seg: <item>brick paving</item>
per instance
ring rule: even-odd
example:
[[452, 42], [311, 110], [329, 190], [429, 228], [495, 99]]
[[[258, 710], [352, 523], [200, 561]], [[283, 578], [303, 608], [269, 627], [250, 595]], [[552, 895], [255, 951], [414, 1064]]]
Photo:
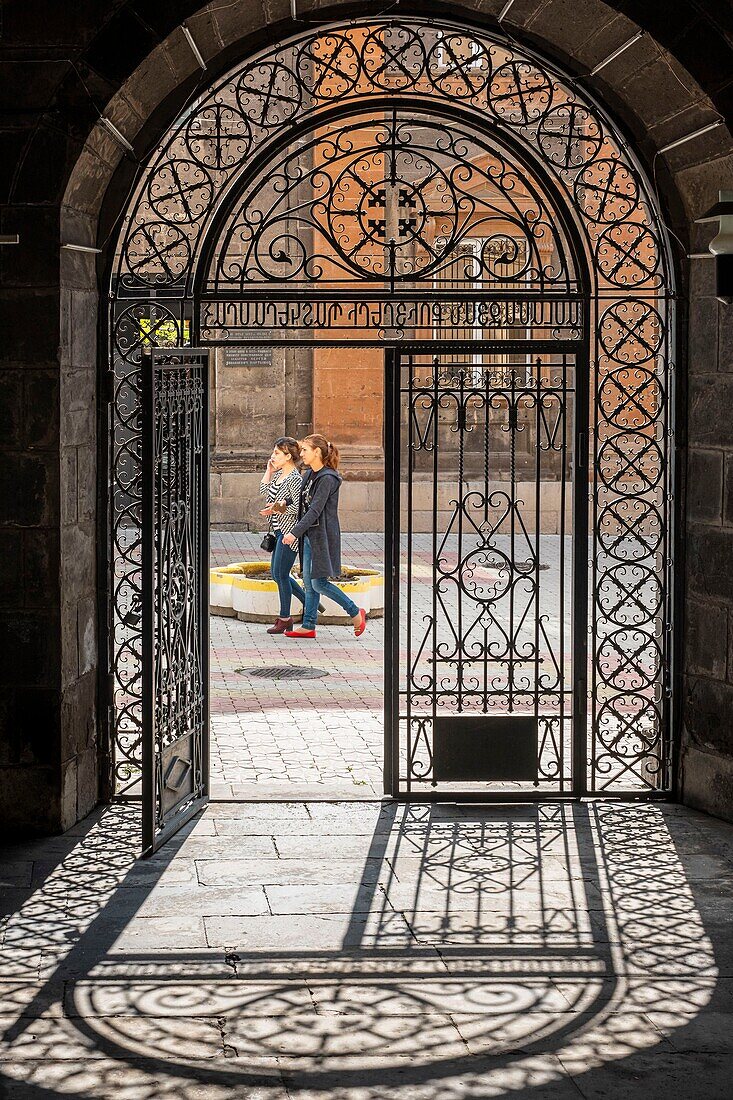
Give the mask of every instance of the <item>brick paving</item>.
[[[366, 633], [358, 640], [347, 626], [319, 627], [315, 641], [300, 643], [266, 633], [266, 625], [215, 616], [211, 617], [211, 751], [213, 794], [220, 797], [312, 797], [319, 793], [355, 798], [382, 794], [383, 727], [383, 619], [370, 620]], [[546, 631], [552, 647], [559, 648], [559, 538], [543, 535], [541, 588], [547, 616]], [[413, 587], [412, 620], [415, 625], [431, 610], [432, 588], [430, 584], [433, 541], [430, 535], [415, 535], [413, 542]], [[211, 532], [211, 565], [261, 559], [260, 534], [249, 532]], [[345, 534], [342, 559], [350, 566], [383, 568], [383, 534], [374, 533]], [[307, 664], [327, 671], [327, 677], [314, 680], [265, 680], [251, 678], [238, 670], [257, 666]], [[477, 584], [491, 575], [476, 569]], [[567, 584], [569, 575], [570, 539], [566, 548]], [[569, 602], [566, 606], [565, 631], [569, 638]], [[451, 592], [443, 597], [447, 610], [451, 610]], [[451, 554], [449, 543], [443, 553]]]
[[733, 1073], [733, 827], [680, 806], [596, 803], [566, 805], [470, 807], [291, 801], [276, 803], [213, 803], [155, 856], [141, 862], [138, 810], [130, 804], [108, 807], [61, 837], [0, 848], [0, 1095], [5, 1100], [230, 1100], [485, 1100], [492, 1097], [560, 1100], [730, 1100]]
[[[348, 626], [321, 626], [314, 641], [299, 643], [266, 633], [266, 625], [211, 616], [211, 749], [212, 791], [215, 796], [297, 796], [302, 790], [356, 798], [382, 794], [383, 722], [383, 619], [371, 619], [364, 635], [357, 640]], [[211, 532], [212, 565], [263, 558], [259, 534], [244, 532]], [[344, 538], [344, 562], [351, 566], [383, 568], [383, 535], [361, 534]], [[266, 680], [250, 678], [237, 669], [268, 666], [305, 665], [327, 671], [327, 677], [314, 680]]]

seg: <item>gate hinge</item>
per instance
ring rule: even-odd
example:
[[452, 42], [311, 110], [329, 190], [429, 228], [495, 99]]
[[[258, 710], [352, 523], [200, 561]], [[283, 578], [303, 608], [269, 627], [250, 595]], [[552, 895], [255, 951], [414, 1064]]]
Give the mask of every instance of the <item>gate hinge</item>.
[[585, 469], [587, 466], [587, 456], [588, 438], [587, 433], [579, 433], [578, 440], [577, 469]]

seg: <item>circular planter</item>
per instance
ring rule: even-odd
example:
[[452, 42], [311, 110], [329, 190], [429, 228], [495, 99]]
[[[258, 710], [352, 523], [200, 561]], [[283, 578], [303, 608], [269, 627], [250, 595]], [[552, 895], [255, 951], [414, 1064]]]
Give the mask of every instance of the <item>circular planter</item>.
[[[210, 614], [234, 617], [246, 622], [271, 623], [276, 618], [279, 610], [278, 588], [270, 573], [270, 562], [242, 562], [210, 569]], [[372, 618], [382, 617], [384, 609], [384, 579], [381, 570], [344, 568], [342, 579], [333, 582]], [[332, 625], [348, 624], [350, 620], [343, 609], [326, 597], [321, 597], [326, 611], [318, 617], [319, 624]], [[293, 599], [293, 619], [300, 619], [300, 604]]]

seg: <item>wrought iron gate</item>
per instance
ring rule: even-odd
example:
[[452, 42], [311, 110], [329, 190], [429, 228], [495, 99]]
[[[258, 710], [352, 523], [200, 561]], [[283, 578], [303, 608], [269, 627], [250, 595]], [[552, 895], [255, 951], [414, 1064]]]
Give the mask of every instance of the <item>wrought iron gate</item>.
[[149, 855], [207, 802], [209, 790], [208, 655], [208, 351], [188, 349], [145, 351], [142, 366], [142, 732], [143, 852]]
[[389, 507], [394, 555], [389, 565], [392, 590], [388, 631], [393, 649], [388, 658], [388, 737], [392, 794], [427, 793], [506, 797], [507, 793], [581, 794], [585, 788], [586, 761], [587, 507], [587, 369], [575, 369], [584, 359], [575, 352], [528, 353], [527, 346], [462, 352], [458, 345], [441, 352], [395, 351], [388, 369]]
[[[527, 613], [516, 638], [511, 622], [503, 653], [495, 640], [484, 664], [485, 683], [469, 695], [474, 636], [455, 642], [457, 657], [436, 638], [446, 690], [435, 666], [421, 668], [410, 707], [433, 706], [430, 722], [411, 713], [402, 781], [413, 789], [453, 788], [458, 763], [444, 758], [449, 718], [499, 713], [506, 731], [536, 721], [537, 777], [491, 781], [522, 784], [530, 793], [661, 794], [673, 790], [673, 611], [675, 295], [669, 243], [653, 186], [602, 107], [575, 81], [510, 35], [448, 19], [387, 15], [301, 28], [296, 35], [242, 59], [186, 107], [155, 147], [124, 212], [110, 283], [109, 726], [110, 788], [123, 797], [137, 788], [142, 765], [141, 500], [141, 353], [152, 345], [297, 344], [303, 350], [357, 342], [380, 347], [454, 341], [495, 342], [459, 355], [457, 375], [447, 358], [438, 365], [446, 379], [429, 387], [394, 447], [414, 433], [414, 482], [425, 482], [431, 457], [437, 496], [426, 512], [448, 522], [447, 478], [455, 478], [458, 517], [467, 526], [481, 507], [469, 467], [462, 482], [442, 461], [464, 449], [471, 463], [483, 409], [490, 436], [516, 443], [517, 462], [528, 437], [522, 418], [531, 406], [549, 442], [534, 458], [543, 471], [570, 459], [568, 405], [557, 427], [566, 433], [561, 458], [542, 411], [555, 383], [533, 395], [529, 371], [498, 375], [495, 367], [522, 366], [529, 345], [542, 357], [541, 371], [578, 367], [572, 349], [582, 347], [588, 361], [563, 399], [581, 405], [577, 385], [587, 386], [588, 433], [577, 456], [589, 449], [588, 492], [575, 502], [572, 538], [582, 529], [587, 569], [573, 569], [572, 636], [565, 627], [562, 661], [545, 645], [542, 600], [551, 588], [542, 540], [521, 559], [484, 543], [481, 586], [436, 564], [430, 579], [450, 639], [454, 616], [475, 608], [479, 633], [490, 616], [499, 638], [500, 610], [525, 594]], [[551, 493], [569, 493], [570, 471], [525, 500], [533, 475], [518, 468], [504, 529], [538, 506], [540, 527], [548, 518]], [[523, 351], [505, 361], [500, 339], [524, 341]], [[439, 598], [448, 584], [455, 585], [455, 609], [443, 612]], [[534, 659], [538, 666], [525, 687], [514, 680]], [[580, 617], [591, 626], [587, 665]], [[521, 647], [530, 620], [540, 641]], [[415, 361], [415, 387], [419, 382], [430, 361]], [[476, 539], [492, 528], [490, 514], [477, 525]], [[488, 692], [491, 668], [500, 678], [495, 696]], [[395, 784], [400, 762], [388, 757]]]

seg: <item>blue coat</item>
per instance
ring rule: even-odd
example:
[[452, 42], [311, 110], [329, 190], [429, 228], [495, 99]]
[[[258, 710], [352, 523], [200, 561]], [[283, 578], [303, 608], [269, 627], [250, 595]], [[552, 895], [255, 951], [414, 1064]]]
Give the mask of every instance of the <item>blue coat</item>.
[[311, 546], [312, 558], [311, 576], [316, 579], [338, 577], [341, 571], [341, 535], [338, 514], [339, 495], [342, 482], [341, 474], [329, 467], [324, 467], [315, 473], [309, 470], [304, 477], [300, 499], [299, 518], [292, 531], [299, 541], [302, 562], [303, 537], [307, 535]]

